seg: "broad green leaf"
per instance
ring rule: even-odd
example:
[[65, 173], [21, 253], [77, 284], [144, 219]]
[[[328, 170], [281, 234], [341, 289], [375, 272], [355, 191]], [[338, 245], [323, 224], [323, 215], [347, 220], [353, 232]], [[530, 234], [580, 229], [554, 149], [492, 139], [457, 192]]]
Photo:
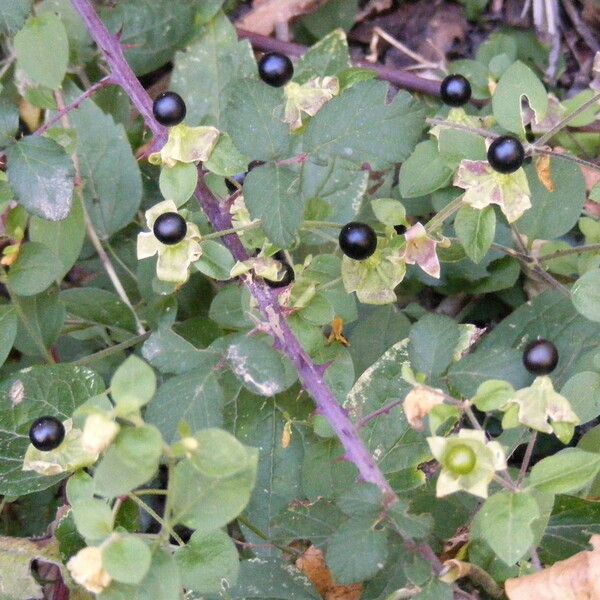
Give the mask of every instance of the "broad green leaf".
[[541, 557], [545, 564], [550, 564], [559, 560], [563, 560], [575, 554], [589, 549], [589, 539], [591, 535], [600, 533], [600, 503], [571, 496], [559, 495], [556, 500], [540, 546]]
[[[368, 81], [357, 84], [326, 104], [310, 122], [307, 127], [304, 141], [304, 151], [316, 159], [321, 160], [331, 157], [340, 157], [358, 164], [369, 163], [373, 169], [384, 169], [407, 159], [421, 135], [424, 124], [424, 113], [422, 108], [408, 93], [400, 91], [391, 103], [386, 102], [388, 85], [379, 81]], [[394, 135], [389, 135], [389, 131], [394, 131]]]
[[62, 268], [59, 278], [63, 277], [71, 269], [78, 259], [82, 249], [86, 233], [82, 204], [77, 199], [73, 204], [69, 214], [63, 221], [51, 221], [35, 216], [31, 218], [29, 228], [29, 239], [33, 242], [38, 242], [49, 248], [53, 255], [59, 258]]
[[60, 298], [69, 314], [80, 319], [86, 323], [114, 329], [135, 332], [135, 320], [131, 309], [114, 293], [98, 288], [74, 288], [63, 290], [60, 294]]
[[200, 259], [193, 264], [195, 268], [209, 277], [216, 280], [225, 281], [231, 279], [230, 273], [235, 263], [230, 251], [222, 244], [214, 240], [208, 240], [201, 241], [202, 255]]
[[177, 50], [187, 42], [194, 31], [195, 4], [185, 0], [121, 0], [116, 4], [103, 7], [101, 15], [112, 33], [121, 32], [120, 42], [124, 46], [126, 59], [139, 76], [157, 69], [169, 61]]
[[236, 31], [228, 18], [220, 14], [200, 28], [193, 43], [183, 52], [177, 53], [172, 78], [172, 89], [179, 93], [185, 100], [187, 109], [187, 122], [194, 125], [201, 124], [213, 125], [222, 130], [227, 117], [226, 102], [230, 87], [240, 80], [246, 78], [256, 77], [257, 69], [250, 44], [246, 41], [238, 41]]
[[335, 34], [335, 28], [342, 28], [346, 30], [350, 30], [356, 21], [359, 7], [359, 0], [330, 0], [316, 11], [308, 14], [302, 19], [302, 26], [308, 30], [312, 36], [318, 39], [328, 34], [332, 29]]
[[286, 375], [286, 370], [280, 354], [265, 341], [254, 337], [239, 336], [228, 348], [226, 357], [229, 367], [248, 390], [258, 395], [270, 397], [279, 393], [289, 386]]
[[47, 289], [51, 284], [59, 278], [62, 272], [62, 266], [58, 258], [44, 245], [34, 242], [29, 242], [22, 246], [17, 260], [11, 268], [8, 274], [8, 285], [13, 292], [21, 296], [32, 296], [40, 293]]
[[39, 357], [46, 354], [46, 350], [55, 342], [59, 335], [66, 315], [64, 307], [60, 301], [57, 288], [51, 289], [35, 296], [23, 297], [16, 297], [12, 300], [18, 304], [21, 310], [17, 312], [19, 318], [15, 348], [27, 355]]
[[440, 129], [439, 138], [439, 152], [440, 158], [446, 162], [448, 166], [455, 167], [459, 165], [461, 161], [465, 159], [472, 160], [486, 160], [486, 147], [485, 140], [482, 136], [463, 131], [444, 127]]
[[[115, 123], [112, 117], [107, 115], [89, 99], [71, 114], [71, 122], [78, 135], [77, 154], [81, 163], [82, 174], [84, 179], [84, 195], [86, 206], [96, 230], [101, 238], [105, 239], [131, 222], [141, 204], [142, 186], [140, 170], [129, 143], [123, 126]], [[81, 92], [72, 85], [68, 95], [75, 97]]]
[[32, 0], [0, 0], [0, 33], [4, 35], [14, 35], [22, 28], [31, 10]]
[[3, 364], [10, 353], [17, 334], [18, 319], [15, 307], [11, 305], [0, 305], [0, 366]]
[[[14, 138], [17, 134], [19, 126], [19, 110], [16, 104], [4, 96], [0, 96], [0, 148], [4, 148], [14, 142]], [[5, 191], [8, 186], [5, 182], [6, 178], [6, 174], [3, 174], [3, 187]]]
[[209, 477], [221, 477], [233, 475], [243, 469], [247, 459], [247, 449], [233, 435], [224, 430], [215, 428], [208, 428], [198, 432], [193, 436], [197, 443], [197, 447], [190, 456], [190, 460], [201, 473]]
[[254, 169], [248, 175], [244, 184], [244, 198], [251, 216], [256, 219], [261, 219], [263, 228], [272, 243], [280, 247], [286, 248], [292, 245], [301, 225], [304, 212], [304, 201], [299, 194], [299, 177], [289, 169], [270, 165], [265, 165]]
[[160, 386], [155, 396], [146, 409], [145, 417], [148, 422], [157, 426], [167, 442], [173, 442], [177, 437], [177, 430], [181, 422], [185, 422], [193, 431], [209, 427], [217, 427], [222, 425], [222, 416], [224, 397], [221, 387], [213, 371], [218, 360], [214, 356], [204, 355], [202, 360], [193, 371], [171, 378]]
[[255, 326], [254, 312], [250, 307], [250, 295], [246, 288], [235, 285], [231, 285], [219, 291], [213, 299], [210, 307], [209, 316], [212, 320], [224, 329], [249, 329]]
[[575, 448], [568, 448], [538, 462], [531, 470], [529, 483], [531, 487], [541, 491], [557, 494], [573, 492], [585, 487], [600, 471], [600, 455]]
[[582, 424], [588, 423], [590, 421], [600, 415], [600, 374], [589, 371], [583, 371], [576, 374], [567, 381], [559, 393], [570, 401], [571, 406], [579, 418]]
[[345, 585], [363, 581], [371, 578], [382, 568], [386, 561], [388, 554], [388, 543], [386, 531], [376, 529], [373, 518], [355, 517], [342, 524], [329, 540], [326, 555], [328, 565], [336, 582], [341, 585]]
[[90, 497], [83, 500], [79, 500], [71, 501], [72, 511], [73, 516], [77, 530], [84, 538], [93, 542], [98, 541], [104, 541], [111, 533], [113, 529], [113, 520], [111, 508], [107, 502]]
[[475, 263], [479, 263], [486, 255], [490, 248], [495, 236], [496, 216], [493, 207], [489, 206], [481, 210], [474, 209], [467, 205], [461, 208], [457, 214], [454, 223], [456, 233], [467, 254]]
[[429, 378], [441, 375], [452, 362], [461, 334], [460, 326], [452, 319], [443, 315], [430, 314], [419, 320], [411, 329], [409, 351], [411, 367], [417, 372], [425, 373]]
[[52, 548], [45, 548], [40, 544], [30, 540], [8, 537], [0, 537], [0, 588], [3, 600], [29, 600], [33, 598], [43, 598], [42, 589], [34, 577], [31, 568], [32, 562], [38, 559], [52, 560]]
[[22, 471], [23, 457], [29, 444], [28, 433], [33, 420], [45, 415], [52, 415], [64, 420], [70, 418], [76, 408], [105, 389], [102, 380], [88, 368], [70, 365], [56, 365], [54, 366], [35, 366], [17, 372], [4, 379], [0, 386], [0, 493], [9, 496], [24, 495], [50, 487], [66, 475], [52, 476], [41, 476], [31, 471]]
[[172, 503], [173, 521], [204, 533], [213, 531], [224, 526], [242, 512], [248, 503], [255, 481], [258, 456], [256, 450], [247, 447], [246, 461], [240, 465], [240, 470], [232, 475], [216, 476], [210, 477], [203, 474], [195, 468], [191, 461], [185, 460], [179, 463], [173, 472]]
[[180, 571], [183, 587], [199, 593], [218, 593], [224, 585], [229, 589], [235, 585], [239, 570], [239, 559], [236, 546], [226, 533], [218, 530], [210, 533], [195, 532], [186, 546], [180, 548], [173, 554]]
[[160, 191], [166, 199], [173, 200], [178, 207], [183, 206], [192, 196], [196, 188], [198, 180], [198, 171], [197, 166], [193, 163], [189, 163], [177, 162], [172, 168], [163, 163], [159, 180]]
[[102, 549], [102, 566], [114, 580], [124, 583], [131, 584], [138, 584], [144, 579], [150, 567], [152, 559], [152, 555], [148, 545], [139, 538], [132, 535], [120, 536], [112, 540]]
[[283, 157], [287, 154], [291, 142], [288, 125], [283, 122], [284, 99], [282, 89], [274, 88], [254, 79], [244, 79], [233, 83], [227, 87], [225, 94], [225, 103], [222, 128], [229, 134], [235, 145], [240, 151], [256, 160], [272, 160]]
[[112, 377], [110, 385], [111, 395], [117, 407], [127, 410], [135, 410], [147, 404], [152, 398], [156, 390], [156, 377], [152, 368], [144, 361], [134, 355], [130, 355], [126, 360], [115, 372]]
[[249, 162], [248, 158], [239, 152], [233, 143], [230, 136], [226, 133], [222, 133], [219, 138], [208, 160], [203, 162], [203, 167], [217, 175], [230, 177], [241, 173], [246, 172]]
[[402, 203], [394, 199], [383, 198], [381, 199], [376, 199], [371, 201], [371, 207], [378, 221], [389, 226], [401, 225], [406, 223], [406, 210]]
[[500, 492], [487, 499], [477, 516], [477, 531], [503, 561], [508, 565], [512, 565], [522, 558], [532, 546], [534, 539], [531, 525], [540, 515], [538, 505], [533, 496], [525, 492]]
[[23, 139], [8, 149], [8, 178], [17, 200], [29, 213], [51, 221], [61, 221], [67, 217], [71, 209], [73, 195], [75, 171], [71, 159], [57, 142], [46, 138], [29, 136]]
[[522, 136], [525, 132], [522, 117], [522, 101], [525, 96], [529, 105], [536, 114], [538, 121], [544, 119], [548, 106], [548, 99], [546, 90], [541, 82], [532, 70], [521, 62], [517, 61], [503, 73], [497, 86], [492, 99], [493, 113], [498, 122], [504, 129]]
[[138, 427], [126, 427], [122, 429], [98, 465], [94, 473], [94, 486], [96, 494], [109, 498], [123, 495], [152, 479], [158, 469], [159, 461], [162, 454], [163, 446], [162, 436], [158, 430], [150, 424]]
[[60, 87], [67, 69], [69, 56], [69, 48], [67, 34], [64, 26], [59, 17], [50, 12], [40, 16], [30, 17], [23, 28], [15, 35], [14, 44], [17, 61], [17, 67], [22, 70], [33, 83], [54, 90]]
[[305, 83], [311, 79], [318, 77], [329, 76], [336, 76], [341, 72], [351, 67], [348, 45], [345, 32], [340, 29], [335, 29], [316, 43], [304, 54], [295, 67], [294, 74], [294, 81], [301, 84]]
[[573, 304], [576, 310], [582, 315], [588, 319], [595, 322], [600, 322], [600, 270], [594, 269], [586, 273], [576, 281], [571, 290]]
[[[447, 185], [452, 180], [453, 172], [440, 156], [436, 143], [430, 139], [418, 144], [410, 156], [402, 164], [399, 176], [399, 190], [402, 198], [412, 198], [426, 195]], [[427, 177], [423, 176], [424, 165], [427, 165]]]
[[518, 222], [519, 231], [532, 239], [551, 239], [559, 237], [565, 234], [575, 226], [580, 216], [586, 197], [586, 187], [581, 169], [577, 164], [557, 158], [552, 158], [550, 164], [552, 180], [555, 186], [555, 191], [549, 192], [539, 179], [534, 166], [526, 166], [526, 171], [531, 193], [531, 207]]
[[449, 72], [464, 75], [469, 81], [471, 85], [473, 98], [477, 100], [487, 99], [490, 97], [489, 84], [489, 74], [487, 66], [478, 61], [465, 59], [451, 62], [449, 68]]

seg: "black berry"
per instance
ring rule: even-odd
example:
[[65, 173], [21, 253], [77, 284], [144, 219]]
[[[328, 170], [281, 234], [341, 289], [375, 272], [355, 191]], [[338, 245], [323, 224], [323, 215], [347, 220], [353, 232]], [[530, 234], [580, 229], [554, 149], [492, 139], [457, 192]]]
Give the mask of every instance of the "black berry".
[[153, 104], [153, 113], [157, 121], [164, 126], [175, 126], [182, 122], [186, 115], [186, 105], [182, 98], [176, 92], [168, 91], [159, 95], [155, 100]]
[[[246, 177], [248, 173], [244, 172], [239, 174], [228, 177], [225, 181], [228, 191], [232, 194], [239, 190], [238, 189], [242, 187]], [[232, 182], [236, 182], [238, 184], [237, 186]]]
[[525, 152], [522, 143], [516, 138], [512, 136], [501, 136], [493, 141], [489, 147], [487, 154], [488, 161], [494, 170], [506, 174], [513, 173], [521, 167], [525, 158]]
[[364, 260], [370, 257], [375, 252], [377, 245], [377, 237], [373, 228], [366, 224], [357, 222], [350, 222], [341, 229], [339, 236], [339, 242], [342, 252], [347, 256], [355, 260]]
[[444, 78], [440, 87], [442, 101], [447, 105], [454, 107], [462, 106], [470, 100], [472, 91], [470, 83], [463, 75], [457, 74], [451, 74]]
[[187, 225], [183, 217], [177, 213], [173, 212], [168, 212], [160, 215], [154, 223], [153, 232], [156, 238], [162, 243], [166, 245], [173, 245], [179, 243], [184, 239], [187, 232]]
[[288, 56], [278, 53], [266, 53], [260, 60], [258, 66], [260, 78], [266, 83], [274, 87], [281, 87], [291, 80], [294, 71], [292, 63]]
[[403, 235], [406, 232], [407, 228], [405, 225], [395, 225], [394, 228], [395, 232], [399, 235]]
[[545, 375], [551, 373], [557, 365], [559, 358], [558, 352], [556, 346], [551, 342], [545, 339], [541, 339], [532, 342], [527, 345], [523, 354], [523, 361], [524, 365], [529, 372], [536, 375]]
[[65, 429], [63, 423], [55, 417], [49, 416], [43, 416], [34, 421], [30, 428], [29, 435], [30, 440], [33, 446], [37, 449], [45, 452], [53, 450], [59, 446], [63, 442], [65, 435]]
[[272, 288], [280, 288], [289, 286], [293, 282], [295, 277], [293, 268], [286, 262], [282, 261], [282, 266], [285, 272], [282, 279], [278, 281], [266, 279], [264, 279], [266, 285]]

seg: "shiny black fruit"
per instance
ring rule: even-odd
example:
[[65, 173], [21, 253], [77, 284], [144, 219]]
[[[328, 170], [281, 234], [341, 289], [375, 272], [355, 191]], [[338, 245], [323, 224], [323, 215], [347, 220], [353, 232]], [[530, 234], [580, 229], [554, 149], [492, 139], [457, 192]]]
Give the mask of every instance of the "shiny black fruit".
[[153, 104], [153, 113], [157, 121], [164, 126], [174, 126], [182, 122], [186, 115], [186, 105], [182, 98], [176, 92], [168, 91], [159, 95], [155, 100]]
[[63, 423], [55, 417], [49, 416], [43, 416], [34, 421], [29, 432], [29, 437], [32, 444], [36, 449], [46, 452], [56, 449], [63, 442], [65, 435], [65, 429]]
[[512, 136], [501, 136], [493, 141], [489, 147], [487, 155], [488, 161], [494, 170], [504, 174], [512, 173], [519, 169], [523, 164], [525, 157], [525, 152], [522, 143], [516, 138]]
[[457, 74], [450, 74], [442, 80], [440, 89], [442, 101], [447, 105], [454, 107], [458, 107], [464, 105], [470, 100], [472, 92], [470, 83], [463, 75]]
[[545, 339], [541, 339], [532, 342], [527, 345], [523, 354], [523, 362], [526, 369], [531, 373], [537, 375], [546, 375], [552, 372], [555, 368], [559, 360], [559, 356], [556, 346], [551, 342]]
[[283, 54], [273, 52], [265, 54], [260, 60], [258, 66], [260, 78], [266, 83], [274, 87], [281, 87], [290, 81], [294, 72], [293, 65], [289, 57]]
[[153, 224], [153, 232], [156, 238], [162, 243], [166, 245], [173, 245], [179, 243], [184, 239], [187, 232], [187, 225], [185, 219], [177, 213], [173, 212], [168, 212], [160, 215]]
[[364, 260], [372, 256], [376, 249], [377, 245], [377, 237], [375, 231], [368, 224], [356, 222], [350, 222], [341, 229], [339, 236], [339, 244], [342, 251], [346, 256], [355, 260]]

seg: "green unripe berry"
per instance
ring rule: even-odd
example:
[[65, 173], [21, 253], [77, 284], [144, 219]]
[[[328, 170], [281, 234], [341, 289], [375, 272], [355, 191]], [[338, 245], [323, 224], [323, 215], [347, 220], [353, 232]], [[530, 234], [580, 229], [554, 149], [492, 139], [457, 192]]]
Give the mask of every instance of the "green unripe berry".
[[475, 452], [470, 446], [463, 444], [459, 445], [456, 445], [448, 450], [443, 459], [443, 466], [455, 475], [466, 475], [470, 473], [474, 470], [477, 460]]

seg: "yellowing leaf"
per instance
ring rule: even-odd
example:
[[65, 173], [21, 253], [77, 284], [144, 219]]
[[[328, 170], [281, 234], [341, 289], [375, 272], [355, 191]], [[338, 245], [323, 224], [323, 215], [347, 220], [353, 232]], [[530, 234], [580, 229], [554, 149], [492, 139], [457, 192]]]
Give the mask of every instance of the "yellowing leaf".
[[168, 140], [159, 153], [152, 154], [150, 158], [151, 162], [158, 162], [158, 157], [162, 163], [170, 167], [174, 167], [178, 162], [189, 163], [194, 163], [208, 160], [218, 140], [220, 134], [219, 130], [214, 127], [205, 126], [197, 127], [190, 127], [184, 124], [181, 124], [171, 128], [170, 127]]
[[552, 178], [551, 164], [549, 155], [540, 155], [536, 160], [535, 164], [538, 177], [540, 181], [549, 192], [553, 192], [557, 189]]
[[288, 123], [292, 131], [302, 127], [302, 113], [305, 113], [312, 117], [330, 100], [339, 93], [340, 87], [338, 77], [323, 77], [311, 80], [306, 83], [301, 85], [295, 82], [291, 82], [285, 86], [284, 91], [286, 99], [284, 122]]

